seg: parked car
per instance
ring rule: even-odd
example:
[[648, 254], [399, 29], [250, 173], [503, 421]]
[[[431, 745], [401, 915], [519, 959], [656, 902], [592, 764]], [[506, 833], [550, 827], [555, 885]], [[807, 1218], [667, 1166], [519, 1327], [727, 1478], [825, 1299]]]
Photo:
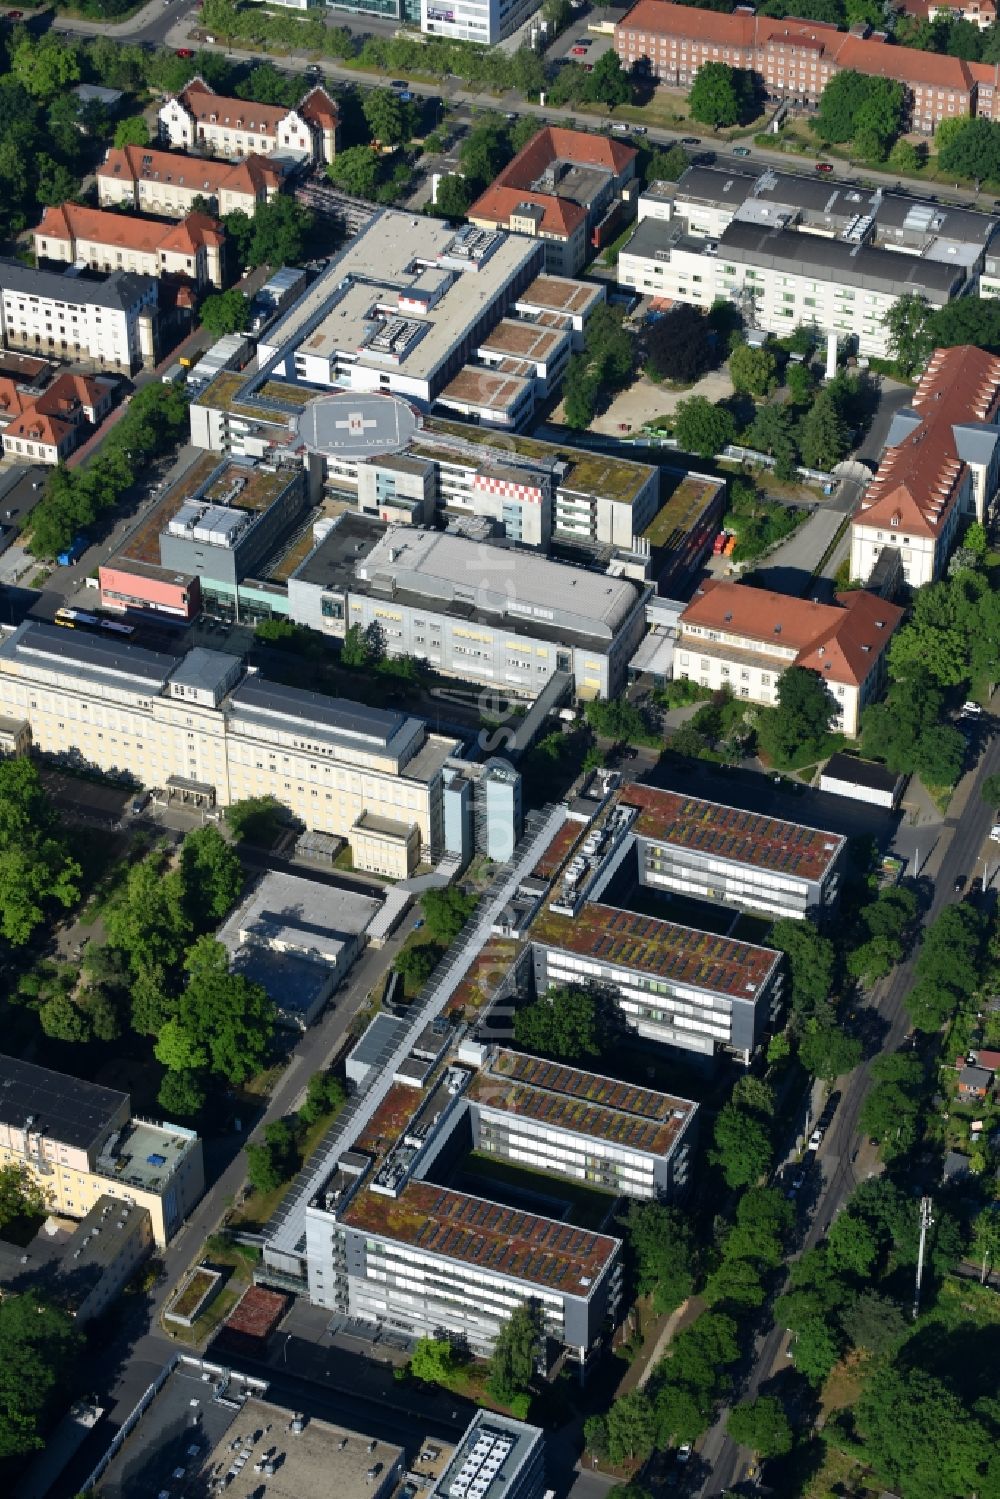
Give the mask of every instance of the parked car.
[[965, 886], [966, 878], [964, 875], [958, 875], [955, 879], [953, 885], [953, 889], [956, 894], [961, 893]]
[[963, 703], [960, 712], [960, 717], [978, 717], [982, 716], [983, 710], [980, 704], [970, 700]]
[[409, 87], [405, 80], [391, 80], [390, 87], [397, 90], [405, 90]]
[[752, 155], [750, 148], [742, 146], [736, 146], [732, 148], [732, 155], [743, 158], [749, 157]]
[[586, 56], [586, 49], [580, 46], [573, 46], [570, 53], [575, 56], [584, 57]]
[[815, 171], [822, 174], [830, 174], [834, 171], [832, 164], [825, 162], [818, 162], [815, 166]]
[[813, 1151], [818, 1150], [822, 1142], [823, 1136], [823, 1132], [821, 1128], [817, 1126], [813, 1131], [809, 1139], [808, 1148]]
[[693, 136], [688, 136], [681, 138], [681, 144], [687, 146], [698, 146], [702, 144], [701, 139]]
[[194, 55], [193, 50], [189, 48], [178, 48], [175, 54], [179, 59], [191, 59]]
[[631, 133], [635, 135], [643, 136], [648, 133], [647, 127], [640, 125], [633, 125], [631, 128]]

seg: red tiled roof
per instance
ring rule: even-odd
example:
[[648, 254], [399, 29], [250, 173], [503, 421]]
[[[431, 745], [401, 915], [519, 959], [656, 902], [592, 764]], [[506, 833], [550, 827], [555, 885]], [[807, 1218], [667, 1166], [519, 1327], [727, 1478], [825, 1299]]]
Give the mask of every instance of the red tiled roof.
[[822, 51], [838, 69], [851, 69], [875, 76], [891, 77], [909, 86], [929, 85], [970, 92], [976, 81], [993, 82], [997, 72], [992, 66], [968, 63], [960, 59], [841, 32], [830, 23], [776, 19], [752, 14], [725, 14], [672, 3], [672, 0], [639, 0], [616, 26], [616, 33], [686, 37], [704, 43], [759, 50], [781, 43], [813, 51]]
[[72, 424], [42, 413], [36, 406], [32, 406], [5, 429], [4, 436], [20, 437], [58, 448], [65, 438], [73, 432]]
[[953, 429], [957, 425], [990, 421], [1000, 395], [1000, 359], [975, 347], [959, 346], [935, 351], [911, 401], [912, 409], [923, 419], [919, 427], [886, 452], [876, 476], [865, 493], [854, 523], [869, 526], [881, 526], [926, 537], [938, 536], [957, 499], [966, 467], [957, 454]]
[[532, 192], [501, 186], [498, 182], [489, 188], [468, 210], [468, 217], [474, 221], [485, 220], [494, 225], [505, 226], [518, 211], [534, 207], [543, 210], [539, 227], [540, 231], [552, 235], [570, 236], [586, 218], [586, 210], [574, 202], [538, 192]]
[[36, 237], [65, 240], [82, 239], [148, 253], [167, 248], [191, 255], [204, 244], [213, 243], [221, 248], [225, 237], [219, 223], [208, 214], [193, 213], [177, 224], [68, 203], [46, 208], [42, 220], [33, 232]]
[[550, 126], [539, 131], [500, 173], [495, 181], [469, 210], [469, 219], [480, 219], [503, 226], [523, 203], [544, 210], [540, 230], [546, 234], [570, 236], [586, 217], [586, 209], [573, 200], [535, 190], [533, 186], [548, 166], [558, 160], [586, 166], [603, 168], [617, 176], [627, 170], [639, 153], [634, 149], [603, 135]]
[[7, 377], [0, 377], [0, 413], [18, 417], [33, 404], [33, 399], [25, 396], [20, 390], [14, 381]]
[[199, 123], [209, 123], [214, 115], [216, 123], [233, 126], [238, 129], [263, 131], [276, 136], [278, 124], [291, 112], [286, 106], [262, 104], [215, 94], [200, 77], [195, 77], [176, 98], [194, 117]]
[[124, 148], [110, 148], [104, 163], [97, 170], [97, 177], [122, 179], [135, 183], [153, 180], [185, 187], [196, 192], [216, 193], [223, 189], [233, 191], [256, 192], [267, 186], [278, 187], [282, 174], [263, 157], [253, 154], [236, 163], [220, 159], [191, 157], [178, 153], [131, 145]]
[[299, 106], [299, 111], [305, 119], [323, 126], [336, 125], [339, 119], [339, 113], [335, 103], [323, 87], [317, 86], [304, 97]]
[[904, 615], [902, 609], [860, 589], [837, 595], [838, 605], [825, 605], [737, 583], [711, 579], [701, 586], [680, 616], [681, 628], [694, 624], [769, 644], [795, 648], [795, 664], [813, 669], [825, 680], [859, 686], [867, 677]]

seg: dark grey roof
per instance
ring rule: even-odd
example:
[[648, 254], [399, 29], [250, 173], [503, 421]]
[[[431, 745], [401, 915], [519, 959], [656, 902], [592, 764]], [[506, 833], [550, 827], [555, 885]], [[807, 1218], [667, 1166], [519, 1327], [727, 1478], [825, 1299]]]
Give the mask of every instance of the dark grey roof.
[[88, 634], [33, 620], [26, 620], [0, 648], [10, 651], [36, 653], [55, 658], [63, 665], [77, 664], [86, 669], [113, 672], [154, 682], [161, 686], [178, 663], [178, 658], [108, 637]]
[[671, 222], [650, 218], [646, 218], [640, 222], [620, 253], [633, 254], [648, 258], [654, 258], [658, 252], [665, 251], [678, 238], [678, 226]]
[[387, 744], [405, 723], [404, 714], [368, 707], [346, 699], [331, 697], [304, 689], [291, 687], [254, 677], [245, 681], [232, 692], [231, 703], [236, 710], [244, 709], [273, 716], [293, 718], [340, 734]]
[[18, 261], [0, 258], [0, 288], [34, 296], [58, 300], [75, 305], [90, 304], [124, 310], [132, 307], [158, 285], [156, 280], [148, 276], [117, 270], [99, 280], [32, 268]]
[[693, 166], [683, 173], [677, 185], [676, 198], [681, 199], [692, 198], [706, 201], [731, 204], [735, 208], [755, 191], [761, 172], [741, 166], [730, 170], [721, 165], [715, 166]]
[[128, 1100], [128, 1094], [107, 1088], [0, 1053], [0, 1120], [14, 1128], [22, 1128], [29, 1116], [33, 1117], [33, 1130], [42, 1132], [52, 1139], [83, 1149], [88, 1149], [101, 1142], [101, 1138]]
[[992, 1083], [993, 1073], [988, 1069], [976, 1066], [964, 1066], [959, 1073], [959, 1084], [964, 1087], [972, 1089], [988, 1089]]
[[353, 580], [355, 564], [366, 556], [385, 533], [387, 528], [385, 522], [347, 511], [337, 518], [334, 524], [302, 562], [292, 575], [292, 582], [301, 582], [325, 588], [347, 588]]
[[852, 784], [880, 791], [893, 792], [898, 784], [900, 777], [880, 765], [839, 752], [831, 756], [823, 771], [823, 776], [828, 776]]
[[782, 270], [894, 295], [925, 292], [933, 299], [947, 300], [965, 278], [961, 267], [865, 246], [858, 247], [846, 242], [734, 221], [727, 226], [718, 243], [718, 257], [764, 268]]

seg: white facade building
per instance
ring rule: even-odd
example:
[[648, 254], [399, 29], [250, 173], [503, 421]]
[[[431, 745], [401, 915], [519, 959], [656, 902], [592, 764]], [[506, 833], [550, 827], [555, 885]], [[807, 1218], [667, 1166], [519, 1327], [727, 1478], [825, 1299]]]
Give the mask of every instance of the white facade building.
[[90, 359], [102, 366], [129, 373], [154, 361], [158, 288], [155, 279], [117, 270], [101, 281], [37, 270], [16, 261], [0, 260], [0, 340], [6, 348], [69, 359]]
[[709, 309], [719, 297], [740, 305], [749, 325], [781, 336], [803, 323], [854, 345], [862, 355], [885, 357], [889, 351], [885, 315], [902, 294], [916, 294], [936, 308], [977, 287], [999, 220], [984, 214], [829, 180], [738, 167], [690, 167], [672, 191], [662, 184], [639, 200], [639, 226], [618, 257], [618, 283], [643, 294]]

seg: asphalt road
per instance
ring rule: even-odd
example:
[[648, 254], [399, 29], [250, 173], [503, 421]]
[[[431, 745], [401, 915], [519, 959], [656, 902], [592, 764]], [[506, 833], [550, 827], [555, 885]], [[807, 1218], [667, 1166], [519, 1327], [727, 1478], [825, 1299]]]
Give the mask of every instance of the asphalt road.
[[[301, 73], [306, 64], [316, 60], [313, 54], [303, 53], [284, 58], [195, 40], [192, 35], [199, 22], [198, 12], [185, 0], [154, 0], [129, 20], [116, 26], [59, 16], [55, 31], [83, 35], [108, 34], [133, 43], [176, 47], [187, 46], [222, 52], [231, 60], [257, 62], [265, 57], [283, 71]], [[574, 122], [579, 127], [601, 128], [610, 126], [611, 118], [603, 121], [580, 116], [579, 109], [530, 103], [511, 90], [502, 96], [465, 89], [458, 78], [448, 78], [431, 85], [409, 82], [410, 91], [419, 96], [442, 97], [451, 109], [515, 109], [518, 113], [554, 123]], [[884, 187], [903, 186], [922, 196], [928, 196], [928, 184], [831, 158], [830, 178], [857, 178]], [[385, 87], [384, 74], [364, 73], [321, 59], [318, 63], [326, 80], [363, 86]], [[772, 151], [753, 146], [751, 161], [790, 171], [811, 169], [811, 158], [778, 150]], [[940, 201], [992, 207], [992, 194], [932, 184], [933, 195]], [[650, 126], [645, 137], [646, 142], [667, 145], [679, 142], [690, 131], [684, 127], [673, 131]], [[728, 154], [731, 147], [704, 134], [702, 149]], [[385, 34], [384, 28], [367, 16], [355, 29]], [[330, 18], [337, 25], [351, 24], [352, 18], [338, 14]]]
[[[946, 818], [942, 835], [920, 875], [933, 880], [933, 898], [923, 920], [929, 925], [945, 906], [958, 899], [953, 890], [955, 878], [974, 874], [993, 821], [993, 809], [982, 801], [979, 788], [987, 776], [1000, 772], [1000, 740], [985, 728], [987, 747], [976, 765], [961, 782], [953, 800], [956, 811]], [[870, 1082], [871, 1058], [837, 1084], [843, 1096], [817, 1157], [824, 1182], [801, 1248], [815, 1247], [858, 1184], [851, 1161], [860, 1145], [858, 1118]], [[910, 1027], [902, 1001], [915, 983], [915, 953], [872, 991], [871, 1005], [886, 1028], [878, 1051], [897, 1051]], [[751, 1455], [724, 1435], [725, 1411], [702, 1443], [700, 1455], [712, 1468], [699, 1493], [706, 1498], [723, 1494], [746, 1475]], [[772, 1325], [758, 1342], [755, 1361], [741, 1398], [754, 1399], [764, 1384], [786, 1367], [783, 1350], [788, 1336], [784, 1329]]]

